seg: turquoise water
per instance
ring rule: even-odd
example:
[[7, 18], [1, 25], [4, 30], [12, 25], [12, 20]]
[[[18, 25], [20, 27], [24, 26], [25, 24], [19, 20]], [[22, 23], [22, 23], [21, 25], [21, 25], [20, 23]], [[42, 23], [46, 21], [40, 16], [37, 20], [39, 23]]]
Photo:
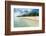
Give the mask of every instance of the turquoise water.
[[39, 21], [35, 21], [26, 19], [22, 17], [15, 17], [14, 20], [15, 18], [14, 23], [14, 27], [38, 27], [39, 23]]

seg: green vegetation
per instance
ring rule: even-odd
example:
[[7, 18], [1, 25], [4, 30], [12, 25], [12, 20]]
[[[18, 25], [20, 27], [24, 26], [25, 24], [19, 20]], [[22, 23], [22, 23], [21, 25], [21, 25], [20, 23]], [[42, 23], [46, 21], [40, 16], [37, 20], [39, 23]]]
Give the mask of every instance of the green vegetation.
[[39, 13], [35, 12], [33, 13], [25, 14], [17, 17], [26, 16], [39, 16]]

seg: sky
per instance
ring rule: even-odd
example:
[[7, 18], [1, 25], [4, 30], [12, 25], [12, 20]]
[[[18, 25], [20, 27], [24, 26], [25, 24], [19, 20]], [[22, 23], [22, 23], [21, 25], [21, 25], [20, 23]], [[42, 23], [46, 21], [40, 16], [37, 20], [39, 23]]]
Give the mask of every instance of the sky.
[[35, 9], [27, 8], [14, 8], [14, 12], [16, 16], [20, 16], [26, 14], [32, 13], [36, 12], [39, 13], [39, 9]]

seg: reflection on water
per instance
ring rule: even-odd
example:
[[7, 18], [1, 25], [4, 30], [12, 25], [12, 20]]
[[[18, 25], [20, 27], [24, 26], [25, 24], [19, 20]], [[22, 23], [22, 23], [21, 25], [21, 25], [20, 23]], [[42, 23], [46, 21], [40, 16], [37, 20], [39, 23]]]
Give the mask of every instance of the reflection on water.
[[14, 27], [37, 27], [39, 23], [39, 21], [30, 19], [29, 20], [30, 16], [29, 18], [19, 17], [14, 17], [15, 21], [14, 19]]

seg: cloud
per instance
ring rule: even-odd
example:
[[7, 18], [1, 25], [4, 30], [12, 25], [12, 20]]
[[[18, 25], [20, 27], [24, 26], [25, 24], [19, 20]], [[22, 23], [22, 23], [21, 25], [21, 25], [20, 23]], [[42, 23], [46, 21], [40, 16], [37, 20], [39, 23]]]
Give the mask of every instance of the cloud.
[[25, 14], [26, 15], [30, 13], [36, 12], [40, 11], [38, 9], [34, 9], [26, 8], [14, 8], [15, 16], [20, 16]]

